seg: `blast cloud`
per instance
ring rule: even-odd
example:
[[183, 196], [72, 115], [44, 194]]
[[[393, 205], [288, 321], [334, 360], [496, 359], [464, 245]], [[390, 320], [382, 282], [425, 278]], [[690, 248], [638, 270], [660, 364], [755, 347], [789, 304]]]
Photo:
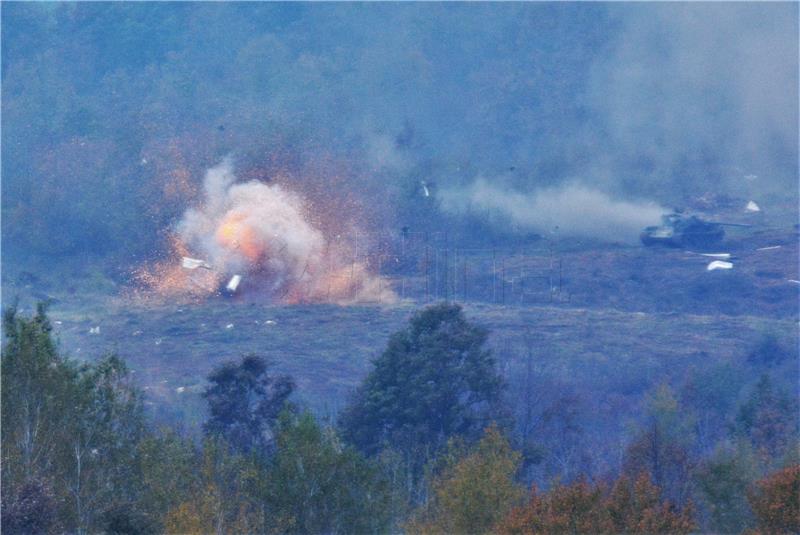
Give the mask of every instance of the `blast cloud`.
[[309, 224], [304, 216], [303, 202], [298, 196], [276, 184], [272, 185], [253, 181], [237, 184], [230, 160], [226, 161], [208, 171], [204, 182], [205, 198], [202, 206], [187, 211], [177, 227], [177, 235], [191, 250], [206, 258], [214, 270], [227, 274], [247, 272], [257, 269], [264, 279], [269, 281], [269, 291], [278, 291], [288, 284], [303, 280], [307, 273], [318, 272], [323, 259], [325, 240], [321, 232]]
[[[172, 208], [185, 198], [185, 181], [221, 154], [236, 151], [246, 177], [274, 176], [278, 166], [294, 172], [331, 157], [347, 163], [340, 185], [366, 205], [379, 204], [380, 225], [358, 222], [366, 230], [439, 224], [434, 208], [422, 210], [414, 194], [422, 180], [440, 191], [484, 175], [498, 190], [508, 184], [524, 194], [563, 185], [573, 178], [616, 199], [645, 198], [676, 207], [709, 193], [755, 201], [771, 219], [779, 208], [796, 223], [798, 140], [798, 4], [789, 2], [709, 3], [382, 3], [368, 4], [200, 3], [189, 9], [170, 3], [142, 3], [118, 9], [82, 2], [67, 10], [54, 10], [42, 3], [11, 3], [4, 12], [3, 125], [11, 140], [3, 152], [3, 239], [21, 250], [130, 250], [138, 256], [158, 254], [158, 233], [178, 216]], [[310, 203], [318, 199], [297, 181], [291, 189]], [[131, 30], [130, 18], [153, 22], [149, 32]], [[500, 172], [516, 168], [517, 176], [495, 180]], [[132, 229], [139, 240], [116, 240]], [[319, 180], [319, 191], [335, 190]], [[247, 171], [262, 166], [264, 175]]]
[[576, 184], [541, 190], [526, 194], [499, 188], [482, 179], [478, 179], [468, 188], [461, 190], [447, 190], [442, 193], [443, 208], [452, 212], [489, 212], [489, 216], [497, 214], [521, 227], [543, 233], [548, 233], [558, 227], [558, 232], [568, 235], [620, 242], [635, 242], [643, 227], [659, 222], [660, 216], [667, 210], [652, 203], [638, 203], [613, 199], [603, 192]]
[[[309, 208], [303, 198], [281, 185], [252, 181], [237, 183], [230, 158], [208, 170], [204, 182], [204, 195], [200, 205], [186, 211], [176, 227], [174, 253], [169, 265], [161, 264], [141, 278], [160, 294], [191, 294], [199, 297], [215, 292], [236, 273], [243, 276], [241, 291], [252, 297], [277, 302], [335, 302], [392, 301], [394, 296], [387, 282], [370, 273], [366, 266], [356, 260], [348, 243], [327, 236], [310, 222]], [[203, 258], [210, 269], [185, 270], [178, 265], [180, 255]]]

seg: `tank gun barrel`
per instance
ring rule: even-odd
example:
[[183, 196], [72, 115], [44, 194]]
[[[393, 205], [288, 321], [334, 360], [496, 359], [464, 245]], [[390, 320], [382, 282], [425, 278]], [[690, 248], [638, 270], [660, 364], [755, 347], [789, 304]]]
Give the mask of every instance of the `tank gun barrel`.
[[753, 226], [752, 224], [740, 223], [727, 222], [715, 221], [708, 221], [708, 223], [720, 225], [725, 226], [738, 227], [745, 228], [749, 228]]

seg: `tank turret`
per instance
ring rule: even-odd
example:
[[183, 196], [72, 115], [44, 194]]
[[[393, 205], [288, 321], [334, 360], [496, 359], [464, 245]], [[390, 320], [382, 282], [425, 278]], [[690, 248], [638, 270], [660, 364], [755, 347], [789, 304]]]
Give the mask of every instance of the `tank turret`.
[[662, 216], [662, 225], [646, 227], [641, 234], [641, 241], [646, 246], [661, 245], [671, 247], [701, 249], [711, 248], [721, 243], [725, 235], [725, 231], [722, 223], [707, 221], [693, 215], [687, 216], [681, 213], [676, 212]]

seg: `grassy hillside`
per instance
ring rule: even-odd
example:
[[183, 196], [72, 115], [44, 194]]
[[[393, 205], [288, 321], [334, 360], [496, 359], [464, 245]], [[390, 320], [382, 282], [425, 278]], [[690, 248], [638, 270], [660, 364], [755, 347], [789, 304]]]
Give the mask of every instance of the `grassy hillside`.
[[[797, 366], [797, 283], [797, 241], [795, 232], [764, 232], [729, 239], [722, 250], [733, 253], [734, 270], [709, 272], [704, 268], [710, 259], [684, 250], [562, 242], [555, 253], [541, 243], [492, 265], [491, 253], [463, 252], [449, 257], [451, 270], [455, 258], [468, 263], [466, 311], [469, 317], [491, 330], [491, 343], [510, 385], [520, 383], [528, 353], [534, 358], [536, 373], [575, 391], [592, 391], [591, 403], [613, 420], [615, 409], [635, 416], [636, 406], [613, 409], [621, 398], [634, 406], [647, 388], [662, 380], [679, 385], [689, 374], [713, 375], [718, 367], [732, 367], [741, 381], [725, 387], [735, 393], [762, 370], [748, 367], [745, 357], [766, 337], [772, 337], [788, 356], [774, 373], [791, 378]], [[346, 402], [348, 394], [368, 372], [371, 359], [382, 351], [390, 334], [403, 326], [424, 296], [424, 281], [409, 269], [402, 287], [405, 295], [418, 298], [389, 305], [344, 307], [333, 305], [274, 306], [215, 298], [202, 303], [145, 303], [121, 297], [124, 288], [88, 260], [63, 267], [30, 271], [7, 269], [3, 272], [5, 304], [19, 294], [23, 307], [43, 298], [56, 297], [51, 312], [62, 348], [73, 357], [92, 359], [113, 349], [128, 361], [146, 392], [151, 410], [169, 420], [178, 419], [192, 430], [204, 419], [201, 393], [206, 375], [216, 364], [252, 351], [272, 358], [277, 370], [296, 377], [299, 398], [321, 415], [335, 415]], [[429, 269], [429, 299], [443, 298], [444, 274]], [[463, 301], [463, 279], [455, 279], [455, 296]], [[561, 278], [560, 292], [547, 290]]]
[[[322, 414], [337, 412], [346, 401], [348, 394], [368, 372], [370, 360], [383, 349], [390, 333], [402, 327], [415, 307], [408, 304], [379, 307], [341, 307], [328, 305], [286, 306], [249, 305], [220, 301], [197, 305], [136, 306], [112, 300], [88, 310], [59, 304], [52, 311], [56, 334], [65, 352], [79, 358], [93, 358], [108, 350], [118, 351], [129, 363], [157, 413], [180, 413], [198, 422], [202, 417], [196, 397], [203, 388], [205, 375], [218, 363], [254, 351], [274, 360], [277, 370], [296, 377], [300, 398]], [[744, 316], [655, 314], [542, 306], [512, 307], [469, 303], [465, 308], [468, 316], [491, 330], [491, 343], [510, 382], [520, 374], [530, 338], [538, 369], [546, 369], [548, 375], [578, 386], [591, 383], [596, 391], [623, 392], [643, 389], [642, 381], [668, 380], [680, 376], [690, 366], [704, 368], [723, 363], [739, 365], [765, 332], [774, 334], [784, 347], [793, 347], [798, 332], [794, 321]]]

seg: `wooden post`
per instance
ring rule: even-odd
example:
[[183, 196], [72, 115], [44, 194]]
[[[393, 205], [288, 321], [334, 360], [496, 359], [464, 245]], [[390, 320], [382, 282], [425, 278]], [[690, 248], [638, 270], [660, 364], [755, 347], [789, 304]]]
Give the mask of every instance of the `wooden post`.
[[436, 300], [439, 298], [439, 282], [438, 271], [439, 251], [437, 247], [434, 251], [434, 266], [433, 295], [433, 299]]
[[496, 253], [493, 247], [492, 254], [492, 263], [493, 261], [492, 268], [492, 302], [496, 304]]
[[425, 245], [425, 302], [429, 302], [429, 262], [428, 235], [426, 232]]
[[550, 302], [554, 301], [553, 300], [553, 243], [551, 238], [549, 241], [549, 258], [548, 281], [548, 291], [550, 298]]
[[505, 257], [504, 257], [501, 262], [501, 294], [502, 304], [505, 304]]
[[446, 303], [449, 299], [449, 268], [448, 264], [449, 248], [448, 233], [449, 232], [445, 231], [445, 241], [444, 264], [444, 299]]
[[453, 284], [452, 289], [453, 301], [457, 301], [457, 291], [458, 269], [458, 263], [457, 248], [454, 247], [453, 260]]
[[466, 302], [467, 300], [467, 261], [465, 256], [463, 264], [463, 301]]
[[382, 303], [382, 278], [381, 274], [382, 264], [383, 255], [379, 253], [378, 260], [378, 270], [377, 270], [379, 286], [379, 302]]

